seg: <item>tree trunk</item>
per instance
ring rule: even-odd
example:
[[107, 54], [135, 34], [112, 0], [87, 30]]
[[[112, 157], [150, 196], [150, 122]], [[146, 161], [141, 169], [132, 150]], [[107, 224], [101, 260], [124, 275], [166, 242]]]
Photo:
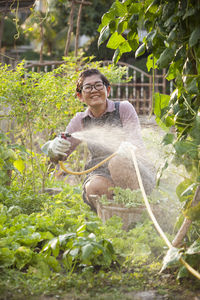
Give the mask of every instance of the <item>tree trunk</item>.
[[[2, 41], [3, 35], [4, 21], [5, 16], [3, 13], [0, 17], [0, 53], [1, 53], [2, 47]], [[1, 57], [0, 61], [3, 62], [3, 56], [1, 55]]]
[[40, 34], [41, 40], [40, 55], [40, 63], [44, 62], [43, 61], [43, 54], [44, 40], [44, 30], [42, 22], [40, 25]]
[[83, 6], [84, 0], [82, 0], [82, 3], [80, 4], [78, 13], [77, 22], [76, 36], [75, 43], [75, 57], [77, 57], [78, 53], [78, 47], [79, 39], [80, 27], [81, 15]]
[[71, 9], [69, 19], [69, 27], [68, 31], [66, 44], [64, 54], [64, 56], [67, 56], [69, 51], [70, 44], [71, 38], [71, 34], [73, 31], [73, 23], [74, 15], [75, 5], [75, 1], [73, 0], [71, 2]]

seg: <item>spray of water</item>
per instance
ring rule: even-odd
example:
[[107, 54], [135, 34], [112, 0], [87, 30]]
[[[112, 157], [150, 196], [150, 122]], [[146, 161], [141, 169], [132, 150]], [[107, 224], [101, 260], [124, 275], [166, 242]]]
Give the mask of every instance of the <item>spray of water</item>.
[[[121, 143], [128, 140], [127, 134], [125, 132], [123, 128], [108, 126], [103, 125], [105, 126], [99, 127], [101, 126], [94, 126], [88, 129], [81, 131], [73, 133], [72, 132], [72, 137], [88, 143], [94, 145], [103, 147], [106, 150], [113, 152], [117, 151]], [[135, 146], [136, 144], [137, 146], [138, 142], [136, 139], [134, 142]]]
[[72, 136], [75, 138], [93, 145], [100, 146], [108, 150], [115, 152], [119, 146], [121, 142], [125, 140], [125, 135], [124, 131], [120, 128], [113, 127], [109, 126], [110, 127], [106, 126], [100, 127], [96, 126], [89, 129], [78, 132], [73, 133]]

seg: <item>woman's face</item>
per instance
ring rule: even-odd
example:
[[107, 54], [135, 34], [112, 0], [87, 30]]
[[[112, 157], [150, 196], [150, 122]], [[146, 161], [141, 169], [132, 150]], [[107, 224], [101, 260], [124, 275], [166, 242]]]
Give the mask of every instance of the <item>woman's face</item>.
[[[82, 92], [77, 94], [80, 100], [88, 105], [89, 107], [94, 108], [98, 108], [98, 106], [106, 105], [106, 100], [109, 95], [110, 91], [110, 87], [106, 87], [103, 83], [102, 80], [99, 75], [95, 74], [94, 75], [84, 78]], [[94, 86], [95, 84], [95, 88]]]

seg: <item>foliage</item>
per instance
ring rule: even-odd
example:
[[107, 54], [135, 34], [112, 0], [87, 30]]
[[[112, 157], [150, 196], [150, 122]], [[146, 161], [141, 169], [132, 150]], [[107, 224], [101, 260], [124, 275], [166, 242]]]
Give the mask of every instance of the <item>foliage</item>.
[[[59, 59], [63, 56], [69, 24], [69, 19], [71, 3], [70, 1], [64, 1], [60, 0], [55, 1], [50, 0], [48, 3], [47, 11], [45, 13], [40, 11], [32, 10], [31, 13], [25, 21], [22, 27], [26, 36], [30, 40], [34, 40], [38, 43], [41, 42], [41, 27], [43, 27], [43, 41], [44, 43], [43, 54], [49, 55], [51, 58], [55, 58]], [[97, 29], [100, 23], [101, 17], [104, 12], [108, 9], [112, 2], [111, 0], [107, 1], [103, 0], [99, 1], [96, 0], [92, 2], [92, 5], [83, 5], [81, 17], [80, 28], [80, 34], [85, 36], [90, 37], [97, 35]], [[76, 24], [79, 7], [76, 3], [74, 12], [73, 29], [73, 34], [75, 37], [76, 31]], [[74, 47], [71, 44], [71, 51]], [[92, 51], [92, 55], [96, 54]]]
[[[21, 28], [19, 28], [19, 24], [18, 23], [18, 28], [16, 28], [16, 21], [13, 16], [9, 14], [9, 15], [4, 18], [4, 27], [2, 39], [2, 46], [6, 48], [11, 48], [15, 46], [16, 45], [20, 45], [24, 44], [25, 40], [25, 38], [23, 32]], [[18, 36], [19, 34], [19, 38]]]
[[[49, 295], [53, 293], [57, 294], [74, 288], [81, 293], [85, 289], [94, 289], [97, 283], [101, 289], [101, 293], [107, 289], [105, 285], [113, 285], [119, 288], [119, 283], [130, 286], [134, 283], [134, 288], [139, 288], [147, 278], [151, 268], [157, 272], [160, 266], [159, 262], [154, 262], [157, 266], [150, 266], [163, 249], [163, 243], [153, 228], [151, 222], [145, 218], [144, 223], [139, 223], [128, 232], [122, 230], [122, 223], [120, 217], [113, 217], [104, 224], [89, 208], [82, 200], [80, 186], [72, 187], [65, 183], [62, 193], [52, 197], [47, 194], [40, 194], [41, 198], [40, 207], [32, 207], [25, 213], [23, 209], [24, 203], [21, 197], [21, 204], [16, 193], [16, 201], [10, 206], [0, 204], [0, 232], [1, 290], [7, 295], [12, 292], [10, 299], [17, 299], [17, 290], [25, 296], [45, 294]], [[33, 205], [38, 206], [37, 202], [32, 195]], [[31, 192], [26, 191], [27, 197], [31, 197]], [[122, 271], [124, 267], [128, 272]], [[9, 290], [6, 288], [9, 283]], [[130, 268], [134, 268], [133, 273]]]
[[[154, 94], [154, 112], [156, 116], [156, 121], [160, 126], [168, 131], [163, 140], [164, 145], [172, 144], [174, 149], [174, 163], [184, 165], [190, 177], [181, 182], [182, 192], [179, 200], [184, 201], [183, 206], [188, 208], [189, 203], [191, 204], [196, 189], [200, 182], [200, 159], [199, 155], [200, 133], [200, 119], [199, 115], [200, 99], [199, 89], [200, 81], [200, 70], [199, 66], [200, 52], [200, 38], [199, 40], [200, 24], [199, 16], [200, 6], [199, 1], [192, 1], [188, 0], [174, 1], [170, 0], [166, 1], [159, 0], [137, 1], [132, 1], [128, 0], [122, 1], [116, 0], [111, 7], [102, 17], [102, 21], [100, 27], [99, 45], [108, 40], [107, 47], [115, 50], [113, 57], [115, 63], [119, 60], [123, 53], [134, 51], [136, 57], [141, 56], [147, 50], [149, 54], [147, 61], [147, 66], [148, 70], [158, 68], [160, 69], [167, 68], [166, 79], [174, 81], [175, 88], [173, 92], [170, 96], [159, 94]], [[139, 43], [139, 30], [144, 29], [147, 33], [141, 45]], [[172, 127], [176, 129], [174, 133], [168, 130]], [[195, 219], [200, 218], [196, 212]], [[164, 168], [169, 164], [166, 162]], [[199, 211], [199, 207], [195, 208]]]
[[[144, 203], [142, 194], [140, 189], [134, 190], [130, 190], [129, 188], [125, 189], [123, 189], [119, 187], [115, 187], [110, 189], [113, 191], [113, 202], [116, 203], [123, 205], [128, 208], [133, 207], [145, 206], [144, 205]], [[100, 200], [102, 204], [106, 205], [112, 203], [107, 199], [106, 195], [102, 195], [104, 196], [101, 196]], [[149, 201], [152, 203], [154, 203], [158, 200], [149, 197]]]
[[[83, 68], [82, 64], [84, 63], [84, 68], [91, 67], [98, 67], [108, 78], [112, 83], [120, 79], [126, 71], [122, 68], [117, 68], [111, 65], [102, 68], [99, 63], [90, 63], [90, 58], [79, 59], [66, 58], [61, 66], [51, 72], [45, 73], [28, 71], [25, 66], [25, 62], [20, 63], [13, 72], [7, 65], [0, 67], [0, 78], [1, 82], [0, 91], [1, 106], [6, 114], [2, 116], [7, 120], [14, 119], [15, 125], [13, 132], [9, 132], [7, 136], [14, 137], [14, 144], [10, 141], [6, 141], [3, 147], [10, 148], [10, 152], [16, 149], [15, 154], [19, 157], [14, 164], [13, 168], [17, 177], [19, 186], [31, 183], [34, 191], [40, 188], [42, 183], [42, 189], [44, 189], [48, 174], [53, 166], [49, 164], [48, 158], [41, 154], [40, 147], [46, 140], [54, 138], [59, 132], [64, 131], [68, 122], [75, 113], [84, 109], [84, 105], [75, 97], [76, 83], [79, 73]], [[0, 155], [4, 161], [4, 154]], [[83, 166], [80, 162], [77, 167]], [[11, 145], [7, 146], [8, 142]]]
[[[95, 266], [109, 267], [112, 261], [115, 260], [114, 251], [111, 244], [108, 240], [101, 238], [101, 232], [98, 228], [98, 220], [91, 221], [86, 221], [87, 211], [83, 211], [84, 205], [80, 203], [81, 196], [80, 191], [77, 187], [72, 192], [68, 186], [65, 191], [54, 199], [54, 202], [50, 200], [43, 202], [43, 206], [38, 213], [31, 213], [30, 215], [19, 213], [20, 206], [12, 206], [8, 209], [5, 205], [1, 205], [1, 268], [14, 266], [18, 269], [28, 270], [28, 272], [38, 272], [43, 276], [49, 276], [51, 268], [56, 272], [60, 271], [61, 266], [67, 270], [72, 272], [77, 267], [92, 265]], [[79, 213], [78, 221], [76, 219], [77, 209]], [[74, 193], [69, 198], [69, 192]], [[23, 206], [23, 202], [19, 205]]]

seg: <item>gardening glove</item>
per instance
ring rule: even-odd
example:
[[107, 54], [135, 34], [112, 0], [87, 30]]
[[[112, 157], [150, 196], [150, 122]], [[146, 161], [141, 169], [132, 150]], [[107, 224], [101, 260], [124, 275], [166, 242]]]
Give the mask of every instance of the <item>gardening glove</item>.
[[71, 143], [67, 140], [60, 137], [56, 137], [54, 140], [50, 141], [49, 141], [43, 145], [41, 149], [44, 153], [52, 158], [58, 157], [60, 155], [65, 156], [69, 156], [65, 153], [70, 149], [71, 145]]
[[123, 157], [125, 157], [132, 160], [131, 150], [132, 151], [134, 151], [134, 153], [137, 149], [137, 147], [133, 145], [129, 142], [122, 142], [119, 147], [116, 153], [119, 155]]

